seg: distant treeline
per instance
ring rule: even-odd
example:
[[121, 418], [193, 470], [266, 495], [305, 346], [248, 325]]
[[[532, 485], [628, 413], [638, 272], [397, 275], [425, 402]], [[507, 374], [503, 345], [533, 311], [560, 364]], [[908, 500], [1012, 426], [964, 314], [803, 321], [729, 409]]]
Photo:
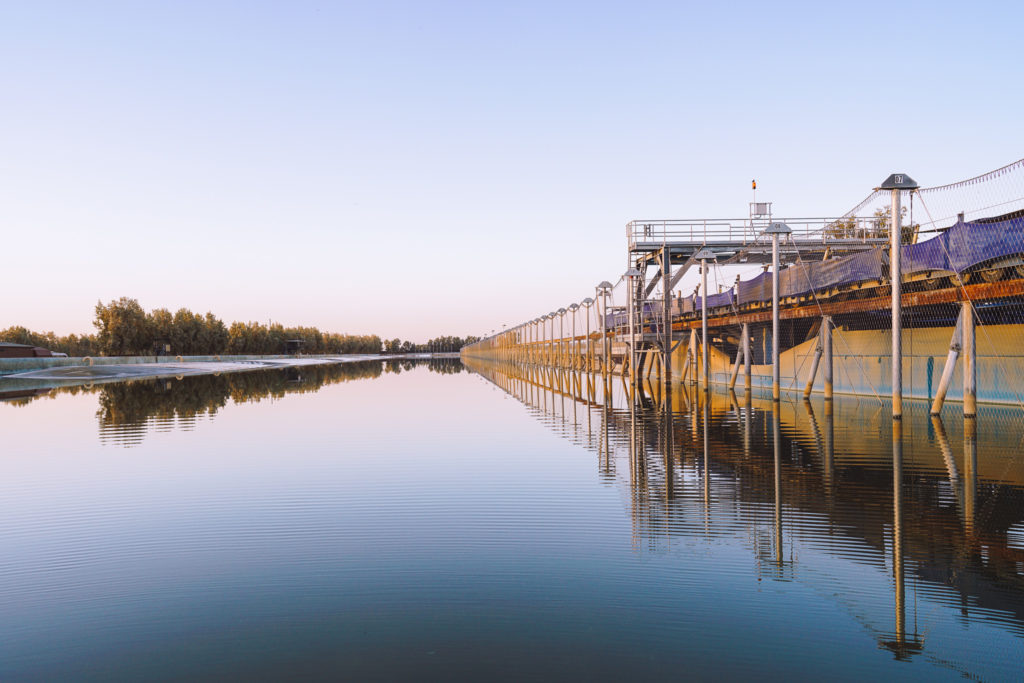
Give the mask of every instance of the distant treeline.
[[384, 341], [384, 353], [390, 354], [413, 353], [442, 352], [457, 352], [464, 346], [478, 341], [479, 337], [471, 336], [463, 337], [443, 336], [430, 340], [426, 343], [417, 343], [395, 339]]
[[123, 297], [107, 304], [96, 303], [94, 323], [96, 334], [58, 336], [50, 332], [38, 333], [16, 325], [0, 332], [0, 341], [34, 345], [75, 357], [104, 355], [109, 356], [151, 355], [158, 352], [176, 355], [252, 355], [285, 353], [287, 341], [300, 340], [303, 354], [368, 354], [436, 351], [456, 351], [477, 338], [440, 337], [421, 345], [393, 339], [383, 343], [379, 335], [354, 335], [324, 332], [314, 327], [286, 327], [278, 323], [234, 322], [229, 326], [209, 312], [201, 316], [183, 307], [173, 314], [163, 307], [146, 312], [136, 299]]

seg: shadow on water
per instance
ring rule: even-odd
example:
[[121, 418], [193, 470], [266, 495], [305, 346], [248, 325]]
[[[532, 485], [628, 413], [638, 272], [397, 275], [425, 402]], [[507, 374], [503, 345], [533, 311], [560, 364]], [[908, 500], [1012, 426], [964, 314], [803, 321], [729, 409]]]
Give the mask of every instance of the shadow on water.
[[[883, 403], [857, 398], [771, 401], [769, 397], [677, 384], [666, 394], [661, 386], [648, 384], [632, 392], [621, 377], [606, 378], [576, 371], [468, 360], [468, 368], [515, 397], [554, 430], [594, 453], [600, 479], [626, 489], [636, 550], [665, 554], [685, 543], [730, 538], [749, 548], [759, 580], [798, 581], [835, 601], [856, 618], [881, 647], [901, 660], [919, 657], [964, 674], [964, 664], [948, 660], [941, 647], [926, 648], [928, 627], [918, 623], [930, 603], [942, 605], [963, 624], [982, 623], [1024, 637], [1024, 420], [1020, 408], [985, 406], [976, 419], [965, 419], [949, 409], [942, 417], [930, 417], [927, 404], [913, 403], [902, 423], [893, 422]], [[889, 596], [874, 595], [858, 582], [858, 572], [871, 570], [888, 579]], [[821, 569], [836, 564], [830, 557], [844, 560], [853, 570]], [[889, 611], [876, 609], [888, 601]]]

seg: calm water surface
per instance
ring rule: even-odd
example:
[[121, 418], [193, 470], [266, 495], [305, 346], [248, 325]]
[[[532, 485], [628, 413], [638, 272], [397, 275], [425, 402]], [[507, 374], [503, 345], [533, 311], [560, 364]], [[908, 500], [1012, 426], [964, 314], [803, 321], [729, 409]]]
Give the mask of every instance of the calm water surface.
[[0, 680], [338, 677], [353, 680], [502, 680], [588, 678], [597, 680], [870, 678], [1019, 680], [1024, 672], [1024, 422], [1019, 411], [989, 409], [978, 420], [975, 434], [952, 410], [934, 422], [917, 406], [895, 440], [885, 408], [876, 401], [786, 402], [777, 411], [764, 399], [677, 389], [667, 398], [651, 387], [631, 405], [620, 382], [492, 365], [372, 363], [117, 384], [0, 400], [0, 548]]

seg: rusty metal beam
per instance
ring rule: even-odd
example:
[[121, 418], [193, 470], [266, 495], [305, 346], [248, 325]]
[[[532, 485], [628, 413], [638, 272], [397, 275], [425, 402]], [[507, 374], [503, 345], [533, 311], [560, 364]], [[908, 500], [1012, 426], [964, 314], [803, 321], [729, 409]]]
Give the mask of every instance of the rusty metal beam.
[[[930, 291], [909, 292], [901, 295], [903, 308], [955, 303], [967, 300], [980, 301], [1024, 296], [1024, 278], [990, 283], [981, 283]], [[782, 309], [779, 314], [782, 319], [799, 319], [829, 315], [838, 315], [890, 309], [892, 303], [889, 295], [865, 299], [836, 302], [816, 303]], [[739, 313], [709, 318], [709, 327], [720, 327], [738, 325], [745, 323], [763, 323], [771, 321], [771, 309], [747, 313]], [[673, 328], [683, 330], [700, 328], [700, 319], [675, 322]]]

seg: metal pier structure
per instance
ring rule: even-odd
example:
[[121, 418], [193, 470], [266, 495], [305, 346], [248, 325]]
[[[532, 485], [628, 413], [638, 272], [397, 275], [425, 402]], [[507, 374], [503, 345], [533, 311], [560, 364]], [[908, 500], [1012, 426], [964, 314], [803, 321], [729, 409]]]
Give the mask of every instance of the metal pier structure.
[[[625, 340], [631, 351], [626, 367], [631, 368], [632, 382], [654, 363], [661, 381], [671, 381], [671, 352], [684, 342], [688, 345], [683, 375], [690, 371], [691, 382], [697, 381], [698, 367], [703, 369], [702, 386], [710, 387], [709, 340], [707, 313], [712, 301], [707, 282], [708, 268], [712, 265], [772, 264], [772, 272], [777, 274], [780, 267], [801, 258], [805, 260], [821, 260], [868, 250], [887, 243], [888, 237], [878, 237], [877, 222], [865, 219], [845, 221], [841, 218], [801, 218], [773, 219], [770, 213], [771, 203], [752, 203], [748, 219], [634, 220], [627, 224], [627, 274], [631, 294], [627, 306], [628, 324], [635, 332], [627, 332]], [[699, 337], [688, 329], [681, 337], [674, 333], [674, 319], [682, 313], [680, 305], [673, 305], [674, 292], [682, 279], [696, 265], [703, 276], [698, 291], [702, 321]], [[741, 333], [741, 348], [749, 348], [749, 330]], [[750, 389], [749, 353], [745, 353], [747, 385]], [[778, 340], [777, 316], [772, 338]], [[842, 235], [836, 235], [836, 225], [843, 225]], [[778, 378], [772, 391], [778, 399]], [[773, 310], [778, 311], [777, 293]]]
[[[674, 381], [698, 385], [707, 392], [714, 383], [735, 388], [742, 368], [744, 390], [770, 390], [772, 400], [779, 401], [783, 393], [821, 394], [830, 402], [835, 391], [887, 398], [893, 420], [902, 419], [904, 395], [929, 400], [932, 414], [940, 414], [948, 394], [962, 401], [963, 416], [972, 418], [977, 412], [979, 363], [985, 380], [985, 399], [1024, 406], [1024, 355], [1017, 340], [1024, 331], [1024, 159], [987, 174], [946, 186], [920, 188], [908, 174], [892, 173], [859, 205], [842, 216], [826, 218], [777, 217], [770, 203], [751, 203], [747, 219], [633, 220], [626, 225], [626, 272], [619, 278], [596, 285], [593, 296], [491, 335], [462, 350], [465, 356], [521, 363], [540, 376], [553, 369], [619, 376], [634, 393], [655, 382], [665, 395]], [[728, 266], [762, 266], [760, 275], [711, 291], [708, 273]], [[980, 182], [989, 184], [999, 192], [975, 206], [968, 200]], [[693, 294], [680, 292], [687, 275], [701, 274]], [[983, 359], [977, 347], [984, 341]]]

